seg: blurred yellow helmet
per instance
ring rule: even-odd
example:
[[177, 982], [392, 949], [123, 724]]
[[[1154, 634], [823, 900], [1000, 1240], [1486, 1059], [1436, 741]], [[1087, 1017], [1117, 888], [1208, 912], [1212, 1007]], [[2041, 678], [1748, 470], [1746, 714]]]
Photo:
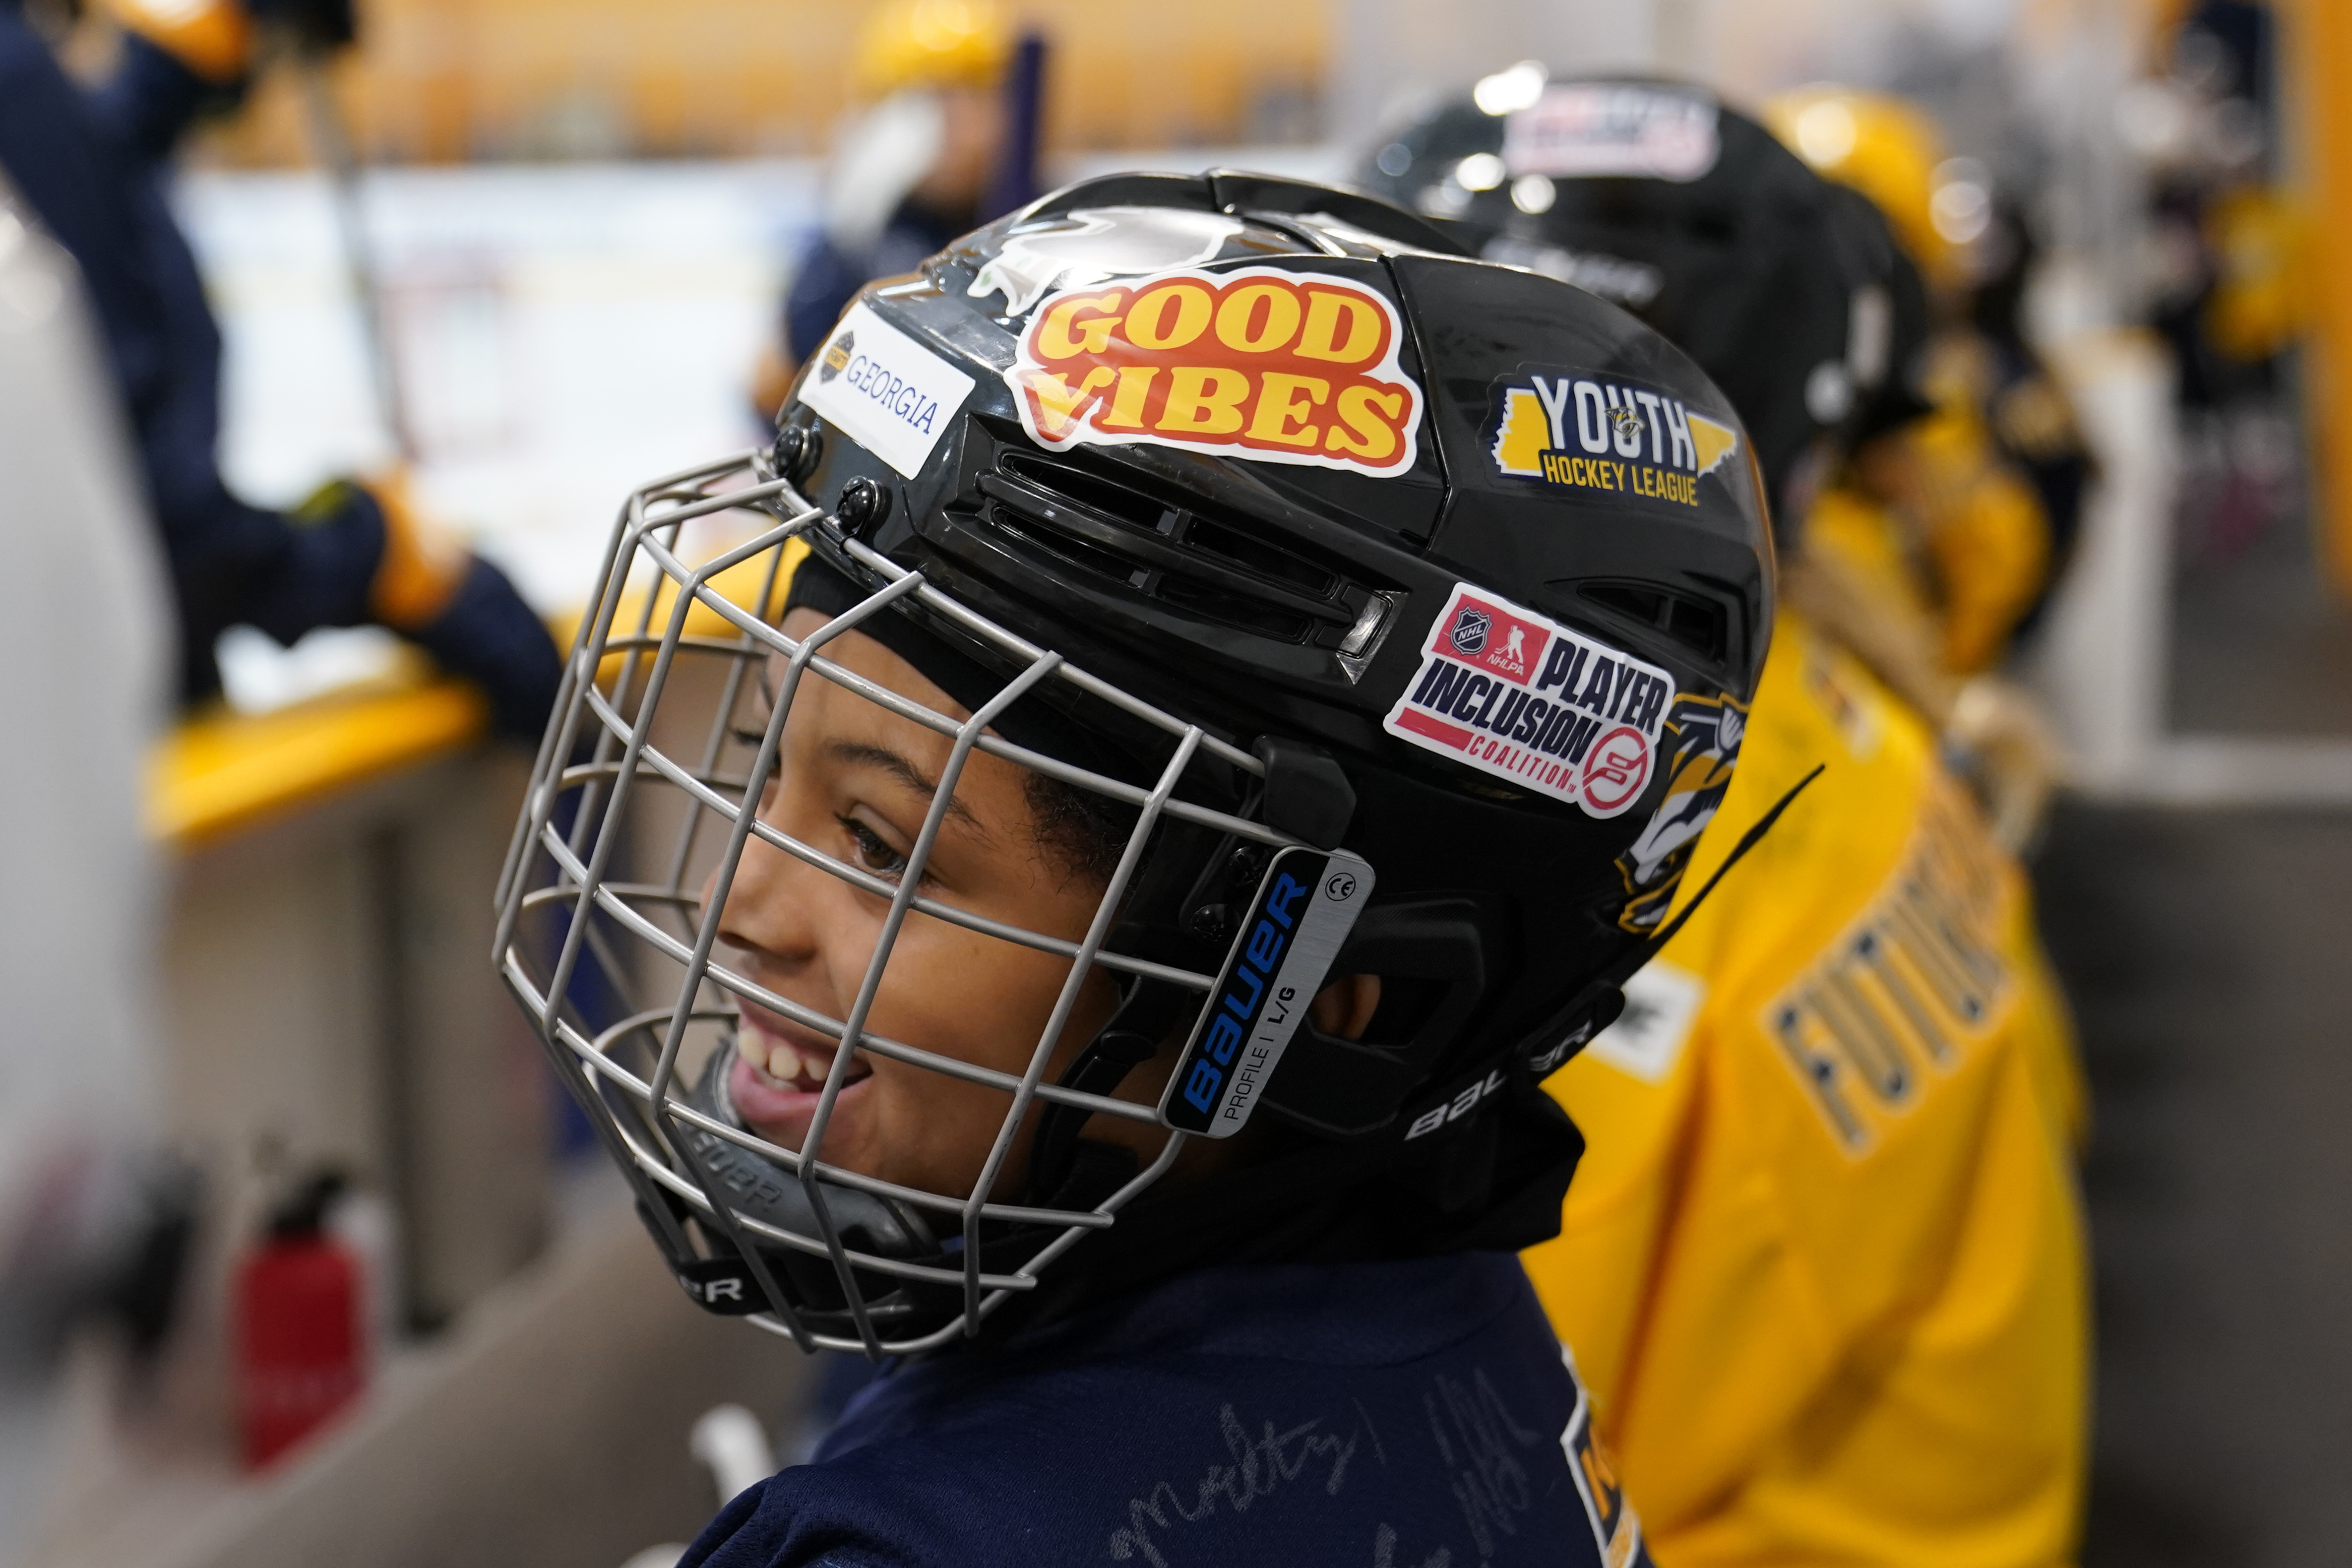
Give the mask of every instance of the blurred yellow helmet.
[[857, 89], [866, 96], [878, 98], [911, 87], [990, 87], [1001, 79], [1012, 49], [1011, 24], [992, 0], [891, 0], [872, 12], [858, 40], [855, 68]]
[[[1952, 182], [1940, 177], [1947, 166], [1938, 129], [1924, 112], [1895, 96], [1823, 83], [1788, 91], [1767, 101], [1762, 118], [1774, 134], [1822, 176], [1857, 189], [1878, 206], [1912, 259], [1933, 283], [1954, 283], [1961, 267], [1958, 246], [1980, 232], [1988, 194], [1976, 183], [1964, 192], [1942, 189]], [[1970, 205], [1969, 213], [1939, 211], [1939, 196], [1945, 206]]]

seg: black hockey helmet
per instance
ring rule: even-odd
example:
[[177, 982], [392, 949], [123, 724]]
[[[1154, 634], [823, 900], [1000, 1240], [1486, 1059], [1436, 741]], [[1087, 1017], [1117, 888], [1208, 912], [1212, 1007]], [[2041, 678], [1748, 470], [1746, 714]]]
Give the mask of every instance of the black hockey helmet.
[[[1062, 190], [861, 295], [808, 364], [749, 481], [725, 492], [739, 457], [648, 486], [626, 509], [502, 885], [504, 972], [638, 1190], [649, 1222], [690, 1292], [814, 1343], [909, 1351], [971, 1332], [1090, 1229], [1157, 1226], [1217, 1243], [1285, 1206], [1145, 1192], [1187, 1138], [1247, 1132], [1259, 1161], [1293, 1157], [1285, 1204], [1343, 1197], [1398, 1250], [1519, 1245], [1549, 1233], [1579, 1142], [1535, 1083], [1609, 1019], [1725, 789], [1769, 632], [1772, 552], [1749, 444], [1729, 403], [1680, 350], [1618, 308], [1540, 275], [1475, 260], [1411, 214], [1334, 187], [1216, 172], [1099, 178]], [[1043, 951], [1117, 980], [1118, 1015], [1086, 1042], [1041, 1038], [1026, 1078], [988, 1073], [765, 992], [711, 951], [734, 860], [750, 836], [850, 881], [859, 873], [754, 818], [796, 682], [821, 677], [1103, 803], [1121, 846], [1084, 945], [1002, 926], [901, 886], [894, 906]], [[1026, 1190], [932, 1193], [893, 1184], [763, 1140], [730, 1112], [721, 1071], [692, 1079], [696, 1033], [725, 1035], [739, 997], [851, 1046], [832, 1056], [827, 1105], [855, 1052], [993, 1085], [1007, 1095], [1000, 1146], [1026, 1140]], [[944, 717], [858, 683], [821, 651], [852, 626], [882, 641], [971, 712]], [[1360, 1040], [1328, 1036], [1300, 1016], [1328, 975], [1378, 975], [1382, 997]], [[678, 555], [681, 524], [733, 506], [767, 513], [765, 528], [702, 570]], [[1164, 1128], [1165, 1152], [1140, 1173], [1086, 1134], [1107, 1114]], [[775, 584], [795, 560], [789, 601], [834, 617], [802, 641], [782, 634]], [[634, 811], [661, 791], [682, 798], [655, 855]], [[578, 977], [623, 988], [644, 993], [592, 1006]], [[1131, 1076], [1163, 1076], [1155, 1103], [1117, 1093]], [[868, 995], [889, 962], [896, 925], [875, 949]], [[676, 598], [630, 596], [649, 568]], [[697, 893], [715, 852], [718, 895]]]
[[1444, 105], [1381, 147], [1360, 174], [1369, 188], [1423, 212], [1486, 258], [1556, 276], [1623, 305], [1686, 350], [1729, 397], [1748, 425], [1781, 528], [1792, 527], [1821, 467], [1874, 434], [1926, 411], [1910, 381], [1928, 325], [1920, 279], [1870, 202], [1820, 177], [1760, 124], [1696, 85], [1634, 78], [1551, 79], [1530, 63], [1483, 81], [1475, 94]]

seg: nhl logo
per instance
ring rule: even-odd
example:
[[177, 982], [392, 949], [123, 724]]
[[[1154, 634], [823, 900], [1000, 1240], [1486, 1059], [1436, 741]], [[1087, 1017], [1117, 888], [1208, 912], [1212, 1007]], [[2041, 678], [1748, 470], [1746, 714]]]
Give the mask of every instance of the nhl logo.
[[1486, 611], [1466, 603], [1460, 609], [1455, 623], [1451, 632], [1450, 640], [1454, 648], [1465, 655], [1476, 655], [1486, 646], [1491, 629], [1491, 618]]
[[850, 362], [854, 352], [855, 332], [847, 332], [843, 334], [825, 352], [821, 362], [818, 378], [821, 383], [831, 382]]

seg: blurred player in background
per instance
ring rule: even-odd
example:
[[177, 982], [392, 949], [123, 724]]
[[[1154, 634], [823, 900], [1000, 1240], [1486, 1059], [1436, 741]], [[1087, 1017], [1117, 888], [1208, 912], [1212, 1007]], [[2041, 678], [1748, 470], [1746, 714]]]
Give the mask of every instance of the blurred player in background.
[[1983, 164], [1945, 155], [1936, 125], [1917, 108], [1887, 95], [1823, 85], [1780, 96], [1766, 108], [1766, 122], [1820, 174], [1868, 196], [1927, 287], [1927, 336], [1903, 371], [1927, 405], [1918, 417], [1864, 435], [1843, 477], [1847, 497], [1807, 520], [1815, 554], [1836, 557], [1892, 614], [1897, 608], [1927, 630], [1941, 674], [1958, 683], [1995, 668], [2053, 588], [2076, 537], [2091, 464], [2064, 393], [2027, 340], [2021, 317], [2024, 287], [2033, 257], [2030, 232], [2014, 208], [2000, 206]]
[[108, 1308], [119, 1309], [135, 1351], [161, 1338], [184, 1248], [188, 1192], [155, 1189], [150, 1182], [153, 1024], [145, 981], [152, 967], [154, 868], [141, 825], [139, 786], [147, 747], [168, 711], [169, 612], [162, 564], [134, 484], [120, 413], [70, 259], [34, 226], [8, 181], [0, 177], [0, 474], [7, 475], [9, 503], [0, 520], [15, 593], [0, 623], [0, 657], [16, 674], [0, 696], [0, 718], [19, 762], [0, 773], [0, 1564], [15, 1563], [26, 1545], [58, 1455], [58, 1362], [71, 1329]]
[[488, 693], [495, 728], [510, 738], [536, 738], [553, 700], [561, 662], [543, 626], [501, 572], [415, 509], [399, 477], [336, 481], [289, 514], [249, 506], [226, 488], [216, 465], [221, 341], [191, 253], [168, 208], [164, 188], [172, 152], [202, 112], [236, 102], [255, 72], [265, 34], [315, 50], [350, 42], [353, 18], [343, 0], [281, 0], [248, 10], [233, 0], [148, 5], [124, 0], [121, 57], [107, 81], [86, 92], [66, 78], [15, 0], [0, 0], [0, 162], [35, 216], [80, 266], [130, 425], [148, 503], [161, 531], [178, 612], [182, 696], [199, 700], [218, 687], [213, 645], [226, 626], [249, 623], [286, 644], [315, 628], [375, 622], [400, 633]]
[[[1554, 1322], [1577, 1354], [1663, 1561], [1696, 1564], [1800, 1561], [2041, 1564], [2071, 1555], [2081, 1513], [2087, 1412], [2087, 1276], [2071, 1155], [2084, 1115], [2067, 1022], [2035, 937], [2023, 875], [1942, 755], [1951, 685], [1927, 607], [1848, 594], [1821, 614], [1801, 593], [1816, 521], [1854, 489], [1848, 457], [1937, 414], [1905, 370], [1926, 338], [1930, 300], [1874, 207], [1813, 174], [1759, 125], [1696, 89], [1641, 81], [1552, 82], [1532, 64], [1499, 74], [1380, 150], [1370, 179], [1453, 225], [1487, 254], [1605, 292], [1674, 338], [1727, 389], [1753, 434], [1783, 557], [1782, 608], [1754, 709], [1689, 727], [1671, 757], [1686, 810], [1665, 813], [1625, 862], [1629, 886], [1684, 861], [1681, 887], [1704, 885], [1720, 846], [1689, 850], [1689, 827], [1717, 809], [1747, 821], [1819, 763], [1826, 769], [1734, 878], [1628, 987], [1626, 1017], [1547, 1084], [1591, 1139], [1556, 1239], [1526, 1255]], [[1654, 925], [1668, 914], [1664, 899], [1627, 914]], [[1906, 638], [1888, 658], [1882, 622]]]
[[825, 183], [823, 227], [799, 259], [782, 307], [779, 342], [763, 357], [753, 392], [763, 417], [775, 414], [808, 348], [823, 340], [858, 288], [871, 279], [904, 273], [979, 224], [1015, 209], [1034, 197], [1044, 45], [1034, 35], [1016, 39], [1010, 21], [992, 0], [893, 0], [872, 12], [859, 36], [852, 73], [861, 106], [838, 130]]
[[2284, 180], [2276, 74], [2277, 23], [2269, 6], [2238, 0], [2205, 0], [2188, 6], [2159, 47], [2161, 75], [2136, 88], [2125, 122], [2128, 137], [2151, 166], [2156, 238], [2153, 322], [2171, 345], [2179, 367], [2184, 443], [2179, 512], [2191, 557], [2218, 562], [2242, 553], [2301, 501], [2302, 440], [2294, 407], [2296, 341], [2307, 324], [2306, 235], [2303, 218]]

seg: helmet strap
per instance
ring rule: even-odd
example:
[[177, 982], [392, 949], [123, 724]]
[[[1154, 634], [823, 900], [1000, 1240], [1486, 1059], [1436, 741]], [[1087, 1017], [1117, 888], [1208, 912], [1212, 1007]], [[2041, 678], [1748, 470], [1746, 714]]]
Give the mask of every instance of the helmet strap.
[[[1185, 992], [1169, 982], [1139, 977], [1131, 982], [1116, 1014], [1076, 1056], [1058, 1081], [1061, 1087], [1100, 1095], [1112, 1094], [1134, 1069], [1155, 1055], [1172, 1025]], [[1033, 1142], [1028, 1186], [1032, 1195], [1056, 1195], [1069, 1184], [1079, 1151], [1080, 1131], [1094, 1113], [1081, 1106], [1048, 1103], [1042, 1113]]]

